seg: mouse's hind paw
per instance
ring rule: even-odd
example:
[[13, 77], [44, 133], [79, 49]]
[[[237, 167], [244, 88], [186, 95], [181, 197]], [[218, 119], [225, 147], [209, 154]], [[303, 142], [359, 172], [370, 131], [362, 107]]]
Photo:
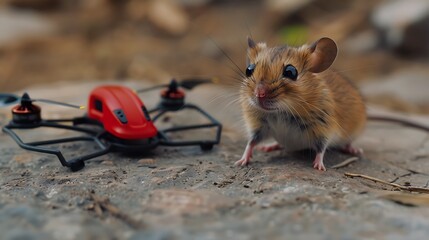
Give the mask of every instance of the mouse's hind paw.
[[257, 150], [265, 152], [269, 152], [279, 150], [283, 148], [277, 143], [271, 143], [273, 144], [262, 145], [264, 146], [259, 146], [258, 145]]
[[362, 148], [358, 148], [351, 145], [353, 144], [348, 144], [340, 150], [342, 151], [342, 152], [353, 155], [358, 156], [363, 155], [363, 153], [364, 153]]

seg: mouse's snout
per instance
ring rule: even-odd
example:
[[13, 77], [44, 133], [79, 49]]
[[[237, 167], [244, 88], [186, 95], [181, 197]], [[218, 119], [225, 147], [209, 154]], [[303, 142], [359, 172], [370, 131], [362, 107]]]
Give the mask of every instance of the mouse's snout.
[[261, 84], [257, 84], [259, 85], [255, 88], [255, 96], [258, 98], [266, 98], [267, 96], [267, 91], [268, 91], [267, 87]]
[[271, 97], [270, 89], [266, 85], [262, 84], [259, 84], [255, 87], [254, 92], [254, 101], [256, 104], [256, 105], [265, 110], [271, 110], [275, 108], [274, 106], [275, 102]]

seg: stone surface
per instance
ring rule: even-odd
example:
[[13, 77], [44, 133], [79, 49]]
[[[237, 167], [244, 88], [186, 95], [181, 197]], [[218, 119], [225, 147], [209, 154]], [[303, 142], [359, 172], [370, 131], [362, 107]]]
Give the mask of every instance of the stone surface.
[[48, 34], [53, 32], [54, 28], [54, 24], [37, 14], [30, 12], [26, 12], [16, 11], [10, 10], [0, 9], [0, 44], [10, 43], [19, 39], [26, 37], [36, 36], [40, 36]]
[[294, 0], [290, 1], [274, 0], [265, 0], [265, 6], [266, 4], [268, 10], [273, 11], [271, 12], [281, 13], [285, 15], [292, 13], [308, 5], [313, 2], [315, 1], [313, 0], [308, 0], [300, 1]]
[[189, 17], [185, 11], [183, 10], [181, 6], [173, 1], [169, 0], [159, 0], [155, 1], [152, 1], [147, 12], [147, 16], [150, 22], [159, 29], [168, 34], [173, 35], [180, 35], [184, 33], [189, 27], [190, 21]]
[[429, 53], [429, 46], [427, 43], [429, 40], [429, 34], [427, 30], [429, 27], [429, 2], [425, 0], [410, 0], [408, 1], [395, 0], [391, 1], [385, 1], [373, 11], [372, 18], [373, 24], [379, 29], [382, 43], [390, 47], [408, 55], [421, 56], [426, 57]]
[[[135, 156], [113, 153], [88, 161], [86, 167], [78, 172], [72, 172], [61, 166], [55, 157], [42, 154], [34, 154], [21, 149], [5, 134], [0, 134], [0, 231], [4, 239], [221, 239], [379, 239], [424, 239], [429, 233], [429, 209], [424, 207], [413, 207], [401, 205], [378, 197], [379, 191], [392, 190], [387, 186], [358, 178], [352, 179], [344, 176], [345, 172], [365, 174], [401, 184], [408, 182], [416, 186], [427, 186], [429, 171], [429, 139], [426, 132], [381, 122], [370, 122], [366, 130], [356, 143], [365, 150], [365, 156], [348, 166], [336, 170], [328, 168], [351, 157], [334, 151], [328, 151], [326, 158], [327, 172], [316, 171], [312, 167], [313, 153], [306, 151], [295, 153], [272, 152], [268, 153], [256, 152], [252, 163], [246, 167], [234, 167], [233, 163], [241, 156], [246, 141], [239, 129], [239, 108], [228, 96], [235, 95], [232, 91], [222, 87], [201, 86], [190, 92], [188, 100], [205, 107], [225, 124], [222, 143], [211, 151], [203, 152], [197, 147], [174, 148], [160, 147], [149, 154]], [[88, 93], [97, 83], [83, 83], [78, 85], [59, 85], [46, 89], [42, 87], [29, 91], [34, 96], [41, 94], [45, 97], [77, 103], [85, 102]], [[74, 110], [44, 105], [44, 116], [74, 116], [83, 114]], [[103, 198], [108, 198], [117, 211], [99, 208], [90, 191]], [[151, 107], [158, 98], [154, 95], [145, 94], [141, 97]], [[31, 131], [21, 132], [29, 139], [38, 139], [42, 134]], [[61, 146], [64, 150], [77, 148], [84, 152], [88, 146]], [[126, 84], [136, 88], [144, 84], [132, 82]], [[8, 109], [2, 109], [0, 113], [7, 115]], [[429, 117], [420, 117], [422, 121], [428, 122]], [[138, 228], [133, 222], [143, 222]], [[65, 131], [56, 134], [63, 137]]]
[[26, 9], [39, 10], [48, 10], [53, 9], [59, 6], [60, 6], [63, 1], [59, 0], [5, 0], [5, 3], [6, 1], [8, 5], [18, 8]]
[[427, 103], [427, 86], [429, 70], [426, 67], [417, 65], [418, 66], [411, 67], [405, 70], [397, 70], [386, 76], [381, 78], [373, 79], [362, 86], [361, 89], [364, 95], [373, 102], [377, 102], [377, 98], [385, 106], [389, 106], [395, 110], [400, 110], [404, 111], [414, 110], [414, 112], [425, 112], [429, 107]]

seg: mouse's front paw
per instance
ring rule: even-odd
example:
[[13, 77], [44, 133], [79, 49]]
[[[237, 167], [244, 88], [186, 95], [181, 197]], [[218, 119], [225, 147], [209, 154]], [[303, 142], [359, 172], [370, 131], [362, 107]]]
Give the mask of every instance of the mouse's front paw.
[[235, 166], [245, 166], [250, 162], [250, 158], [243, 158], [239, 160], [234, 163]]
[[316, 170], [326, 171], [326, 169], [323, 163], [324, 162], [315, 162], [317, 161], [313, 162], [313, 168], [318, 169]]
[[323, 157], [324, 153], [322, 152], [323, 153], [318, 153], [316, 156], [314, 161], [313, 162], [313, 166], [314, 168], [322, 171], [326, 171], [326, 169], [323, 162]]

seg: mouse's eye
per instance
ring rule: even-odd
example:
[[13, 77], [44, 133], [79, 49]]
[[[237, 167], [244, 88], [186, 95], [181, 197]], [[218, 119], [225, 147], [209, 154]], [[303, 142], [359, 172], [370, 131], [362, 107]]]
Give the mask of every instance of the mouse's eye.
[[249, 77], [252, 75], [256, 66], [255, 64], [250, 64], [246, 69], [246, 76]]
[[292, 80], [296, 80], [298, 75], [297, 69], [293, 66], [289, 64], [287, 65], [283, 68], [283, 77], [288, 78]]

